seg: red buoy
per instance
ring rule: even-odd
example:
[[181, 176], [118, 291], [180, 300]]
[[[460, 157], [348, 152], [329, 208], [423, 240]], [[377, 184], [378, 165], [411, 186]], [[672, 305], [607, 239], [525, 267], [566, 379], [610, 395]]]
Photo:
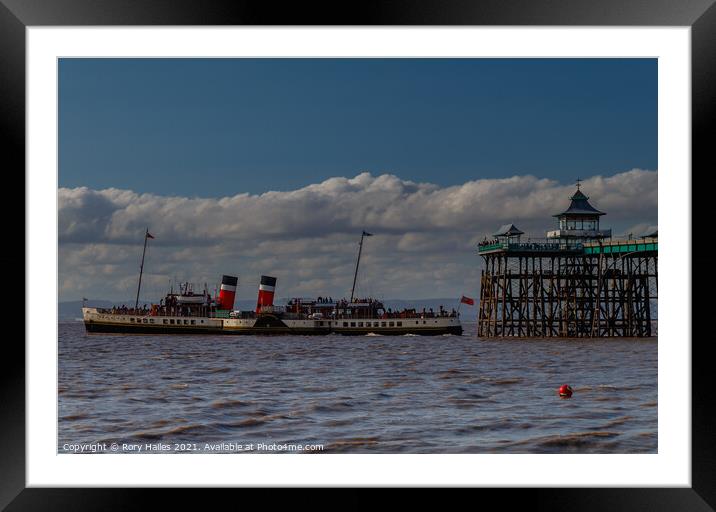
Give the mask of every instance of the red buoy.
[[570, 385], [564, 384], [559, 388], [558, 393], [559, 391], [559, 396], [563, 398], [569, 398], [573, 395], [573, 391]]

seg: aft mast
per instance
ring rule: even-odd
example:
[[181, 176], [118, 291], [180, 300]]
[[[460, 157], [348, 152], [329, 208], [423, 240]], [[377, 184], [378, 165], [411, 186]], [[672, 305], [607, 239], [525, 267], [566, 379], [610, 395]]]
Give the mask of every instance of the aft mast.
[[354, 276], [350, 299], [350, 302], [353, 302], [354, 294], [355, 287], [356, 283], [362, 248], [364, 237], [369, 236], [373, 236], [372, 234], [362, 230], [362, 233], [359, 245], [359, 250]]
[[135, 303], [135, 310], [139, 309], [138, 308], [138, 302], [141, 288], [141, 284], [143, 272], [143, 267], [145, 258], [147, 243], [148, 238], [155, 238], [148, 232], [148, 228], [147, 226], [145, 233], [143, 251], [142, 258], [140, 266], [140, 270], [138, 286], [136, 298]]

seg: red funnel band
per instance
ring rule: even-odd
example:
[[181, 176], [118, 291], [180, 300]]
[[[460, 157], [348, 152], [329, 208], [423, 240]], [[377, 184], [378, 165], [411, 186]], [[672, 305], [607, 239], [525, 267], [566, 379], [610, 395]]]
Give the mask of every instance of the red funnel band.
[[222, 278], [222, 283], [220, 289], [218, 305], [220, 309], [231, 310], [233, 308], [238, 281], [237, 277], [224, 275]]
[[273, 306], [274, 295], [276, 282], [276, 278], [268, 276], [261, 276], [261, 281], [259, 287], [258, 298], [257, 302], [256, 313], [260, 312], [262, 307]]
[[258, 296], [257, 309], [258, 313], [262, 307], [268, 306], [272, 306], [273, 304], [274, 292], [268, 292], [260, 289]]

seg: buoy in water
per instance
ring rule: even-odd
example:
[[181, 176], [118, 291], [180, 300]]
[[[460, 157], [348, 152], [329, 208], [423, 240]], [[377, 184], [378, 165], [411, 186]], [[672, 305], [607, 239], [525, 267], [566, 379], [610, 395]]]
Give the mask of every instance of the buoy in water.
[[563, 398], [569, 398], [572, 396], [573, 392], [571, 386], [564, 384], [559, 388], [558, 393], [559, 391], [559, 396]]

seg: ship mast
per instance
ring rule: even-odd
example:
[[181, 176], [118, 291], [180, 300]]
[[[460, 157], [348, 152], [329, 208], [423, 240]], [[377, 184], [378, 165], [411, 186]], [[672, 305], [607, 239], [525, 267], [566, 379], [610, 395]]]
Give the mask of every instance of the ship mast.
[[363, 230], [362, 233], [359, 245], [359, 251], [355, 270], [353, 283], [351, 293], [350, 302], [353, 302], [354, 294], [355, 287], [356, 283], [362, 248], [363, 241], [365, 236], [373, 236], [372, 234], [367, 232]]
[[143, 268], [148, 238], [155, 238], [148, 233], [148, 228], [147, 226], [145, 233], [143, 251], [142, 258], [140, 266], [140, 270], [138, 286], [136, 298], [135, 303], [135, 310], [139, 309], [138, 308], [138, 302], [140, 293], [142, 277], [143, 273]]

